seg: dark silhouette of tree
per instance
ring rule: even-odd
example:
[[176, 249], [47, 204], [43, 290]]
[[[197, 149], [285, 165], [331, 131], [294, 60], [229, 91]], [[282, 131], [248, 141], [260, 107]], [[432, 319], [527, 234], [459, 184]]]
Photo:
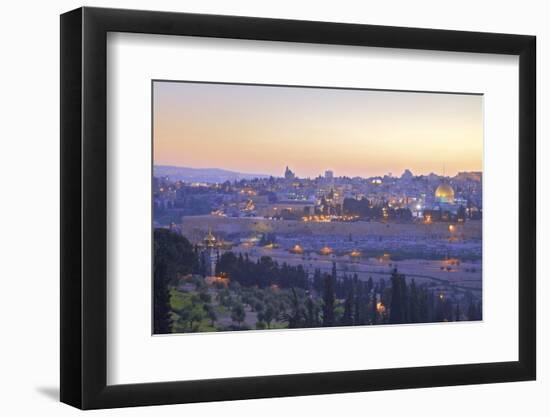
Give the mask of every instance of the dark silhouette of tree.
[[409, 293], [409, 316], [408, 321], [411, 323], [418, 323], [421, 321], [420, 316], [420, 306], [419, 293], [416, 286], [414, 278], [411, 281]]
[[353, 285], [348, 288], [348, 293], [345, 299], [344, 304], [344, 310], [341, 321], [341, 324], [345, 326], [352, 326], [354, 323], [354, 315], [353, 313], [355, 297], [355, 293]]
[[483, 319], [482, 304], [480, 300], [477, 304], [476, 314], [476, 318], [477, 320], [481, 320]]
[[241, 303], [237, 302], [233, 307], [231, 311], [231, 319], [238, 324], [239, 328], [240, 327], [246, 316], [246, 314], [243, 306]]
[[376, 294], [373, 290], [372, 296], [371, 294], [370, 309], [370, 323], [374, 325], [378, 323], [378, 319], [377, 300]]
[[[410, 221], [412, 218], [412, 212], [407, 208], [392, 208], [385, 202], [375, 205], [372, 202], [365, 198], [360, 199], [350, 198], [345, 198], [342, 206], [344, 214], [355, 215], [365, 219], [395, 219], [403, 221]], [[386, 213], [387, 218], [383, 215]]]
[[284, 320], [288, 322], [288, 328], [299, 328], [304, 327], [304, 322], [305, 312], [299, 300], [295, 289], [293, 287], [291, 290], [292, 294], [290, 300], [290, 311], [284, 314]]
[[269, 330], [272, 321], [273, 321], [276, 315], [276, 312], [274, 306], [270, 303], [268, 303], [264, 309], [260, 312], [258, 314], [258, 319], [266, 324], [266, 325]]
[[367, 282], [367, 285], [366, 292], [369, 293], [373, 290], [374, 286], [373, 280], [370, 276]]
[[323, 280], [324, 284], [323, 289], [323, 327], [329, 327], [334, 325], [334, 317], [335, 295], [335, 277], [334, 273], [335, 267], [333, 267], [333, 275], [325, 274]]
[[468, 318], [468, 320], [472, 321], [481, 320], [482, 316], [481, 303], [478, 303], [473, 300], [471, 300], [469, 304], [467, 312]]
[[153, 268], [153, 296], [154, 300], [153, 313], [153, 329], [155, 334], [163, 334], [171, 332], [170, 313], [170, 300], [169, 287], [175, 285], [179, 276], [191, 273], [197, 261], [196, 256], [192, 246], [187, 239], [180, 235], [167, 229], [154, 229], [153, 256], [154, 261]]
[[265, 288], [275, 284], [282, 288], [298, 288], [306, 290], [309, 289], [310, 285], [307, 272], [302, 265], [292, 266], [285, 263], [280, 265], [267, 255], [260, 258], [255, 262], [251, 261], [248, 256], [240, 254], [237, 256], [232, 252], [226, 252], [220, 257], [216, 267], [216, 273], [219, 274], [223, 273], [227, 275], [231, 282], [238, 283], [245, 287], [251, 287], [256, 286], [260, 288]]
[[319, 294], [321, 294], [323, 290], [323, 279], [321, 274], [321, 270], [317, 267], [314, 272], [313, 281], [313, 289]]
[[306, 314], [306, 320], [305, 327], [317, 327], [319, 324], [319, 306], [314, 301], [311, 297], [307, 297], [305, 302]]
[[443, 294], [440, 294], [436, 299], [436, 304], [434, 321], [440, 322], [441, 321], [453, 321], [455, 312], [455, 307], [452, 300]]
[[428, 293], [426, 289], [422, 287], [418, 289], [418, 308], [419, 322], [424, 323], [430, 321], [429, 315], [428, 300]]
[[384, 278], [381, 278], [378, 283], [378, 287], [379, 287], [377, 292], [381, 294], [384, 294], [386, 287], [386, 282]]
[[217, 315], [215, 309], [211, 304], [207, 304], [205, 307], [206, 313], [211, 323], [211, 325], [213, 328], [217, 319]]
[[404, 301], [405, 297], [405, 286], [404, 279], [402, 275], [398, 274], [395, 268], [392, 273], [391, 280], [391, 300], [390, 315], [389, 320], [391, 324], [397, 324], [406, 322], [406, 317]]
[[355, 290], [355, 294], [353, 302], [353, 319], [355, 325], [363, 325], [367, 324], [367, 307], [368, 302], [366, 290], [364, 282], [358, 280], [358, 275], [354, 273], [353, 282]]

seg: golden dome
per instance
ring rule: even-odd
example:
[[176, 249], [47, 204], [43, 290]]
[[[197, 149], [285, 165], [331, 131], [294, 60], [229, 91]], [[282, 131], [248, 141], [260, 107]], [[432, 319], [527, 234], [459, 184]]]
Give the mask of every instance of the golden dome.
[[212, 234], [211, 229], [209, 229], [208, 234], [205, 236], [204, 241], [205, 245], [208, 246], [215, 246], [216, 244], [216, 239], [214, 235]]
[[445, 203], [454, 203], [454, 191], [452, 187], [448, 184], [446, 183], [441, 183], [437, 188], [435, 192], [435, 197], [438, 202]]

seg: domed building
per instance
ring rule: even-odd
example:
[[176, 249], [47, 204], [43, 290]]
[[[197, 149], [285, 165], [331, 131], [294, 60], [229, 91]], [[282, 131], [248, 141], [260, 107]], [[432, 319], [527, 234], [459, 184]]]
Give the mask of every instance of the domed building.
[[210, 248], [214, 247], [217, 245], [217, 241], [215, 237], [212, 233], [210, 227], [208, 233], [203, 240], [204, 246]]
[[444, 182], [437, 187], [435, 191], [435, 199], [436, 203], [450, 204], [454, 204], [455, 200], [454, 196], [455, 194], [453, 189], [448, 183]]
[[431, 211], [427, 211], [423, 214], [430, 216], [431, 221], [447, 221], [457, 214], [458, 207], [454, 190], [448, 182], [444, 181], [436, 188], [434, 195], [434, 204]]

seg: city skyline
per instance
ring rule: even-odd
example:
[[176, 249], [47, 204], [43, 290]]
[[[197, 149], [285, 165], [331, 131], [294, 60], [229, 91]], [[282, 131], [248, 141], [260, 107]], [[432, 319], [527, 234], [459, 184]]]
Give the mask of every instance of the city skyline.
[[166, 82], [154, 82], [154, 164], [205, 169], [217, 168], [243, 173], [282, 176], [281, 167], [287, 165], [301, 178], [314, 178], [331, 169], [335, 176], [363, 177], [380, 176], [390, 173], [397, 177], [408, 168], [416, 175], [438, 174], [452, 176], [461, 171], [482, 171], [483, 137], [483, 97], [477, 95], [310, 88], [249, 85]]
[[[300, 176], [293, 167], [287, 165], [277, 173], [273, 174], [258, 172], [248, 172], [241, 170], [234, 170], [216, 167], [197, 167], [155, 164], [154, 169], [163, 168], [177, 168], [199, 170], [218, 170], [230, 172], [236, 174], [241, 174], [252, 177], [252, 176], [256, 175], [260, 178], [272, 177], [275, 178], [284, 178], [285, 171], [286, 167], [292, 171], [297, 179], [313, 179], [321, 177], [325, 177], [329, 170], [332, 174], [333, 178], [354, 178], [346, 175], [341, 175], [333, 170], [331, 169], [325, 169], [313, 176]], [[444, 170], [441, 172], [417, 173], [408, 168], [406, 168], [399, 172], [392, 171], [380, 174], [365, 176], [357, 175], [355, 178], [367, 179], [371, 178], [382, 177], [388, 175], [395, 178], [400, 178], [405, 171], [410, 171], [413, 176], [425, 176], [434, 175], [445, 178], [451, 178], [461, 173], [482, 173], [482, 170], [466, 170], [460, 171], [450, 174]]]

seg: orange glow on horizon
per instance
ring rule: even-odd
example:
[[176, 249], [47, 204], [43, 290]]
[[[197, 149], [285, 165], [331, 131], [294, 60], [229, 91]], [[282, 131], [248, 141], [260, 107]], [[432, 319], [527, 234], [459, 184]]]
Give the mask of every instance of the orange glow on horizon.
[[459, 171], [481, 171], [483, 141], [482, 96], [358, 90], [275, 87], [220, 84], [154, 82], [154, 163], [158, 165], [171, 165], [198, 168], [221, 168], [239, 172], [282, 176], [286, 164], [300, 177], [316, 177], [328, 169], [333, 170], [335, 176], [370, 176], [387, 174], [400, 175], [404, 169], [411, 169], [414, 174], [443, 173], [453, 175]]

